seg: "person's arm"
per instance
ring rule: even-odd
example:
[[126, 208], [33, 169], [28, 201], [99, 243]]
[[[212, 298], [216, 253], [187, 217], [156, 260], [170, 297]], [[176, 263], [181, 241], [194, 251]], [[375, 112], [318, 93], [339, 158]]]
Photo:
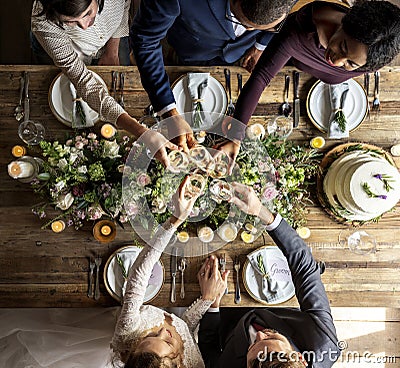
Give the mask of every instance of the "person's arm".
[[130, 38], [132, 48], [141, 77], [142, 84], [148, 94], [155, 111], [159, 112], [167, 106], [176, 102], [170, 87], [168, 76], [165, 70], [163, 59], [161, 41], [165, 36], [177, 17], [180, 13], [180, 8], [178, 0], [165, 1], [161, 0], [142, 0], [131, 27]]
[[98, 62], [99, 66], [103, 65], [107, 66], [120, 65], [119, 56], [119, 50], [120, 38], [110, 38], [107, 42], [104, 48], [104, 52], [102, 56], [100, 58]]

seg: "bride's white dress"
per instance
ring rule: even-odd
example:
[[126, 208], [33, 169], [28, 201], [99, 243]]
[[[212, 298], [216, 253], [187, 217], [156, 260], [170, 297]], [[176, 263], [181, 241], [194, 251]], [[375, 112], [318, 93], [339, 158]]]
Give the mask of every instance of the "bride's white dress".
[[83, 309], [73, 308], [43, 309], [0, 309], [0, 368], [110, 368], [113, 353], [110, 347], [110, 341], [114, 351], [118, 354], [128, 350], [131, 343], [145, 330], [162, 324], [166, 315], [170, 315], [174, 325], [184, 343], [184, 361], [185, 367], [203, 368], [204, 364], [193, 336], [194, 331], [200, 320], [212, 302], [199, 299], [183, 313], [182, 319], [159, 308], [142, 305], [147, 283], [154, 264], [159, 258], [174, 231], [159, 229], [152, 244], [146, 245], [132, 266], [122, 309], [118, 307], [110, 308], [87, 308]]

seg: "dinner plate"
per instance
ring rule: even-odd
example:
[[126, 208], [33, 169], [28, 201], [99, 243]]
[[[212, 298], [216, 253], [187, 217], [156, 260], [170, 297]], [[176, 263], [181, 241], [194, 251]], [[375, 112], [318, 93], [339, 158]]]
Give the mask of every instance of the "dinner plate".
[[249, 254], [256, 257], [260, 254], [263, 256], [264, 264], [272, 279], [278, 283], [278, 289], [280, 296], [271, 303], [266, 301], [264, 296], [260, 292], [258, 283], [256, 279], [256, 273], [248, 258], [245, 262], [242, 273], [244, 284], [246, 290], [252, 298], [261, 303], [268, 305], [273, 305], [282, 303], [292, 298], [295, 294], [295, 288], [290, 276], [290, 271], [285, 257], [281, 251], [277, 246], [266, 246], [259, 248]]
[[[204, 96], [204, 103], [202, 101], [203, 111], [213, 113], [211, 117], [212, 125], [208, 126], [202, 126], [200, 130], [207, 130], [217, 123], [225, 113], [227, 108], [228, 100], [226, 92], [224, 88], [220, 82], [210, 75], [207, 89]], [[188, 76], [184, 75], [175, 81], [172, 85], [172, 90], [176, 103], [177, 110], [180, 114], [191, 113], [193, 109], [192, 100], [188, 88]]]
[[[329, 128], [329, 122], [331, 111], [330, 98], [328, 84], [321, 81], [317, 81], [310, 90], [307, 97], [307, 104], [306, 102], [308, 116], [317, 129], [323, 132], [327, 132]], [[356, 129], [363, 122], [367, 115], [368, 109], [368, 100], [365, 92], [363, 88], [359, 83], [352, 79], [347, 81], [349, 89], [343, 110], [347, 120], [348, 126], [350, 132]]]
[[[123, 257], [131, 264], [132, 264], [142, 249], [137, 246], [126, 246], [117, 250], [110, 256], [105, 265], [104, 272], [104, 282], [107, 290], [112, 297], [121, 303], [122, 292], [122, 288], [124, 281], [121, 268], [116, 259], [117, 254]], [[164, 268], [161, 260], [158, 260], [154, 266], [145, 294], [144, 303], [149, 302], [155, 298], [159, 293], [164, 282]], [[130, 271], [126, 268], [127, 273]]]
[[[72, 117], [73, 105], [74, 103], [70, 88], [71, 83], [67, 76], [63, 73], [59, 73], [53, 81], [50, 87], [48, 97], [50, 109], [58, 120], [69, 127], [72, 127]], [[99, 121], [99, 117], [98, 113], [89, 107], [85, 101], [82, 101], [82, 104], [86, 106], [89, 113], [89, 118], [94, 122]], [[93, 75], [104, 87], [107, 91], [107, 87], [103, 79], [99, 75], [92, 71], [91, 72]], [[75, 90], [75, 87], [72, 85], [72, 89]]]

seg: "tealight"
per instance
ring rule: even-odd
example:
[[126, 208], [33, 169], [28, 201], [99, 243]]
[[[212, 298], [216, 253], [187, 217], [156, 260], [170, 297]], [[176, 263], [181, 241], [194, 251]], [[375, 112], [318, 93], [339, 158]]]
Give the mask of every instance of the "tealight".
[[246, 128], [246, 136], [250, 139], [262, 139], [265, 135], [265, 129], [263, 125], [259, 123], [258, 123], [251, 125]]
[[400, 144], [395, 144], [397, 145], [393, 145], [390, 150], [392, 155], [395, 156], [400, 156]]
[[202, 130], [197, 133], [196, 133], [195, 137], [198, 143], [202, 144], [205, 140], [206, 134], [206, 132]]
[[319, 136], [315, 137], [310, 140], [310, 146], [315, 149], [319, 149], [324, 147], [325, 143], [325, 139], [323, 137]]
[[201, 227], [203, 228], [198, 229], [197, 234], [200, 241], [204, 243], [208, 243], [212, 241], [214, 237], [214, 234], [213, 229], [207, 226]]
[[26, 153], [26, 148], [22, 146], [18, 145], [16, 145], [12, 148], [12, 152], [11, 150], [13, 156], [18, 158], [24, 156]]
[[255, 236], [253, 234], [246, 231], [243, 231], [241, 234], [241, 239], [246, 243], [250, 243], [254, 242], [255, 238]]
[[51, 228], [53, 232], [58, 233], [62, 232], [65, 228], [66, 227], [65, 222], [61, 220], [58, 220], [51, 223]]
[[301, 228], [297, 228], [296, 231], [301, 238], [304, 239], [308, 239], [310, 237], [311, 233], [310, 229], [307, 227], [299, 227]]
[[101, 234], [105, 236], [109, 236], [111, 234], [112, 230], [110, 226], [109, 225], [105, 225], [100, 228], [100, 230]]
[[226, 223], [224, 224], [218, 228], [217, 232], [220, 238], [225, 241], [228, 242], [234, 241], [236, 238], [238, 231], [235, 225], [231, 223]]
[[116, 131], [116, 130], [113, 125], [106, 123], [108, 124], [104, 124], [101, 129], [101, 134], [105, 139], [111, 138], [115, 135]]
[[189, 238], [190, 238], [188, 232], [184, 231], [182, 231], [177, 234], [177, 238], [179, 242], [184, 243], [188, 242]]
[[18, 160], [11, 162], [8, 166], [8, 173], [12, 178], [17, 179], [29, 178], [30, 177], [34, 174], [35, 170], [33, 164], [27, 161]]

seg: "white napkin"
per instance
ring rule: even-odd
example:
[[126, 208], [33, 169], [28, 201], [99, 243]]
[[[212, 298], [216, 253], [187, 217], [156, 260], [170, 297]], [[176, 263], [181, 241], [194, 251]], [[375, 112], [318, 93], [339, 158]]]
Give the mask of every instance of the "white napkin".
[[203, 111], [204, 102], [204, 98], [206, 94], [208, 88], [209, 80], [210, 73], [188, 73], [188, 79], [187, 77], [188, 85], [188, 89], [190, 96], [192, 100], [192, 128], [196, 130], [205, 130], [212, 126], [212, 121], [209, 113]]
[[[265, 258], [265, 254], [262, 252], [258, 252], [260, 253], [249, 255], [247, 257], [251, 265], [253, 268], [255, 277], [259, 288], [260, 296], [264, 296], [266, 302], [272, 303], [287, 296], [284, 288], [280, 287], [288, 284], [285, 282], [280, 285], [280, 282], [272, 275], [268, 266], [268, 263]], [[258, 266], [257, 256], [261, 254], [263, 258], [264, 267], [266, 271], [266, 274], [262, 273]]]
[[341, 130], [338, 123], [335, 118], [336, 113], [345, 105], [341, 106], [341, 98], [344, 91], [349, 90], [348, 82], [343, 83], [339, 84], [328, 85], [330, 101], [332, 111], [330, 116], [329, 123], [328, 138], [335, 139], [340, 139], [349, 137], [348, 123], [346, 122], [344, 131]]
[[82, 107], [86, 120], [86, 122], [82, 122], [80, 115], [77, 112], [77, 104], [78, 102], [76, 101], [77, 97], [76, 90], [74, 86], [70, 81], [69, 84], [69, 88], [71, 93], [72, 99], [72, 128], [76, 128], [76, 129], [89, 127], [94, 126], [94, 122], [90, 117], [90, 113], [89, 106], [81, 99], [80, 98], [80, 103]]
[[117, 254], [114, 261], [114, 273], [116, 281], [116, 284], [121, 287], [121, 296], [123, 297], [125, 293], [127, 280], [123, 275], [122, 269], [117, 260], [117, 256], [119, 256], [121, 260], [127, 275], [129, 275], [129, 272], [130, 268], [134, 262], [137, 257], [138, 251], [134, 250], [136, 251], [128, 251], [117, 253]]

